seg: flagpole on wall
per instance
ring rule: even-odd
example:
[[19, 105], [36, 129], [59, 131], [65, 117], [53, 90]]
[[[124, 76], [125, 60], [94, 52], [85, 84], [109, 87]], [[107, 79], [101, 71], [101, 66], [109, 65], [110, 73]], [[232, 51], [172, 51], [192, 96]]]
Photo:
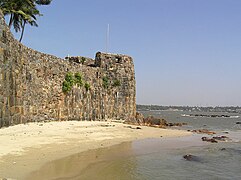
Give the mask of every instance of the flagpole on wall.
[[106, 41], [106, 53], [108, 53], [109, 49], [109, 38], [110, 30], [110, 26], [108, 23], [107, 28]]

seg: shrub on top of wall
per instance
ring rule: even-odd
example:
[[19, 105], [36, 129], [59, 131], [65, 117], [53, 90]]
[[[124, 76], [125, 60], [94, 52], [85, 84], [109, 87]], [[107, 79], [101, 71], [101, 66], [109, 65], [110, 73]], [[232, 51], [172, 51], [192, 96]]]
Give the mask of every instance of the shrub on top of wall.
[[86, 61], [86, 58], [85, 57], [81, 57], [81, 62], [83, 65]]

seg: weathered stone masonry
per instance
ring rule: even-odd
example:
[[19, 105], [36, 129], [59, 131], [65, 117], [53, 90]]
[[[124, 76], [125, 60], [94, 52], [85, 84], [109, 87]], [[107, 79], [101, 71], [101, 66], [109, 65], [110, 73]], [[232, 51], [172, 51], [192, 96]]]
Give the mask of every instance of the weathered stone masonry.
[[[110, 118], [128, 120], [134, 119], [136, 113], [135, 90], [135, 78], [133, 61], [131, 57], [123, 55], [101, 53], [97, 53], [95, 60], [88, 58], [84, 64], [75, 61], [62, 59], [49, 55], [38, 52], [26, 47], [14, 39], [5, 23], [2, 13], [0, 11], [0, 127], [29, 122], [47, 120], [102, 120]], [[68, 72], [74, 73], [79, 72], [83, 75], [84, 80], [90, 84], [90, 90], [88, 91], [83, 87], [74, 86], [71, 91], [66, 94], [62, 93], [62, 84], [67, 73]], [[103, 88], [103, 77], [108, 77], [109, 81], [109, 88]], [[117, 80], [120, 82], [120, 86], [112, 86], [113, 82]]]

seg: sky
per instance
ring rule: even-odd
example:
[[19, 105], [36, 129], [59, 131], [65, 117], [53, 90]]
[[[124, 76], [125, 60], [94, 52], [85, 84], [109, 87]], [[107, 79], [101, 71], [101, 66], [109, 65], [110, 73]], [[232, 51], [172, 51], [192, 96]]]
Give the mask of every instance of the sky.
[[137, 89], [137, 104], [175, 105], [204, 106], [241, 106], [241, 0], [120, 0], [90, 0], [86, 1], [70, 0], [54, 0], [50, 6], [43, 6], [39, 8], [43, 16], [38, 18], [39, 28], [27, 27], [23, 41], [24, 44], [34, 49], [63, 58], [68, 55], [73, 56], [85, 56], [94, 58], [97, 51], [106, 51], [106, 33], [108, 23], [110, 27], [109, 53], [128, 54], [133, 57], [135, 65]]

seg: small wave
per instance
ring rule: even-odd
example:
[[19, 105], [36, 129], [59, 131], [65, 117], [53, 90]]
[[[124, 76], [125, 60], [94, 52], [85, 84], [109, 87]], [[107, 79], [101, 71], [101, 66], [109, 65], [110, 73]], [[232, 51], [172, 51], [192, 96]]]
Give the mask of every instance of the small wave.
[[187, 114], [183, 114], [180, 116], [186, 117], [190, 117], [192, 115]]
[[239, 118], [241, 116], [230, 116], [230, 118]]

